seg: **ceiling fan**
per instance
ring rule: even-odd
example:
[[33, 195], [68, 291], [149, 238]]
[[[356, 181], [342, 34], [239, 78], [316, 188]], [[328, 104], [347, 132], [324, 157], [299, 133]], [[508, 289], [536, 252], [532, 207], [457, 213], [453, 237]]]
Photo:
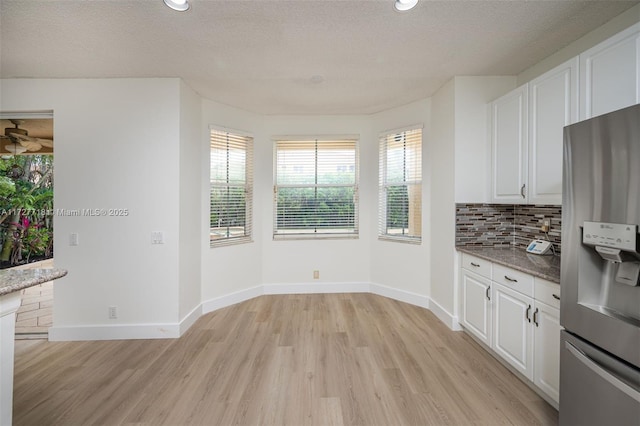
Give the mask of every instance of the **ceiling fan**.
[[19, 128], [19, 125], [23, 124], [25, 120], [11, 119], [10, 122], [16, 126], [13, 128], [5, 128], [4, 135], [0, 135], [0, 140], [9, 140], [9, 144], [3, 144], [4, 150], [9, 152], [12, 154], [20, 154], [27, 151], [32, 152], [38, 151], [44, 147], [53, 148], [53, 140], [47, 139], [43, 139], [29, 136], [27, 130]]

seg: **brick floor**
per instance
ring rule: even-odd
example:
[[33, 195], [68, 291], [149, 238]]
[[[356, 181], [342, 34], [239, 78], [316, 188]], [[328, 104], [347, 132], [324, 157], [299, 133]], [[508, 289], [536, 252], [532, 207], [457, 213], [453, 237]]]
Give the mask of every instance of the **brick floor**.
[[[21, 305], [17, 312], [15, 336], [16, 339], [48, 339], [48, 328], [52, 326], [53, 292], [53, 281], [22, 290], [22, 298]], [[53, 259], [34, 263], [17, 267], [17, 269], [48, 268], [53, 267]]]

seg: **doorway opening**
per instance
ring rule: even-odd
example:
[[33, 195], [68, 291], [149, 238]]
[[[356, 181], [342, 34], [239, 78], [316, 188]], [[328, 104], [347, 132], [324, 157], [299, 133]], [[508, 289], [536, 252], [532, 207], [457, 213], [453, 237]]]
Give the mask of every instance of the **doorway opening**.
[[[54, 220], [53, 199], [53, 119], [51, 113], [0, 113], [0, 268], [32, 269], [53, 267], [53, 224]], [[23, 290], [21, 305], [16, 315], [16, 339], [48, 339], [48, 328], [52, 326], [53, 294], [53, 284], [49, 282]]]

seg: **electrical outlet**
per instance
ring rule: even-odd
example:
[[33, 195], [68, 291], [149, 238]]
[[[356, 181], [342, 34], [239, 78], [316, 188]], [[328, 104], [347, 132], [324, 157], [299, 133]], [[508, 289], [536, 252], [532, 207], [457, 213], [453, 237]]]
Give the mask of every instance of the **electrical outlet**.
[[161, 231], [153, 231], [152, 233], [151, 240], [151, 244], [164, 244], [164, 233]]
[[115, 306], [109, 306], [108, 309], [108, 313], [109, 319], [117, 319], [118, 317], [117, 307]]
[[313, 279], [319, 279], [319, 270], [314, 270], [313, 273]]
[[72, 246], [78, 246], [79, 244], [79, 238], [78, 233], [71, 233], [69, 236], [69, 245]]
[[543, 219], [543, 223], [541, 227], [541, 230], [544, 232], [548, 232], [550, 228], [550, 220], [548, 219]]

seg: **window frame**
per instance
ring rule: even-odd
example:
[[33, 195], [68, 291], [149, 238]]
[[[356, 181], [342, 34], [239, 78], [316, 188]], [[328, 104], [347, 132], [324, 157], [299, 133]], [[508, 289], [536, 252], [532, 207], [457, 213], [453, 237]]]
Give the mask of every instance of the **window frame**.
[[[422, 227], [423, 222], [422, 218], [423, 204], [423, 169], [422, 154], [424, 146], [424, 133], [422, 124], [418, 124], [397, 129], [388, 130], [379, 134], [379, 165], [378, 202], [379, 206], [378, 217], [378, 239], [384, 241], [389, 241], [421, 245], [423, 236]], [[388, 233], [387, 198], [388, 188], [397, 186], [406, 187], [408, 194], [410, 186], [417, 187], [420, 194], [419, 235], [401, 234]], [[388, 178], [388, 142], [390, 138], [401, 137], [407, 140], [407, 132], [420, 131], [420, 158], [419, 163], [420, 180], [407, 180], [406, 178], [399, 182], [388, 183]], [[407, 213], [409, 217], [411, 213]]]
[[[253, 242], [253, 196], [254, 192], [253, 183], [254, 168], [253, 170], [254, 140], [253, 135], [250, 133], [221, 126], [209, 125], [209, 237], [208, 235], [210, 248], [214, 248], [249, 243]], [[243, 235], [235, 236], [230, 234], [229, 225], [227, 225], [227, 236], [222, 238], [212, 240], [212, 231], [214, 228], [211, 223], [212, 207], [212, 191], [214, 187], [221, 188], [244, 188], [245, 194], [245, 204], [244, 215], [245, 219]], [[227, 155], [227, 182], [213, 182], [212, 171], [211, 157], [213, 153], [214, 133], [222, 134], [226, 134], [228, 139], [230, 135], [237, 140], [241, 140], [244, 144], [245, 160], [243, 165], [245, 173], [244, 184], [240, 185], [236, 183], [229, 182], [230, 157]], [[230, 148], [227, 144], [227, 152]]]
[[[359, 239], [359, 223], [359, 153], [360, 135], [287, 135], [285, 136], [275, 136], [271, 137], [273, 144], [273, 225], [272, 233], [274, 241], [301, 240], [353, 239]], [[278, 193], [280, 188], [319, 188], [338, 187], [353, 188], [354, 211], [353, 216], [353, 230], [349, 232], [318, 232], [318, 230], [303, 232], [278, 232]], [[317, 162], [314, 170], [315, 184], [284, 184], [278, 185], [278, 142], [284, 143], [288, 142], [311, 143], [320, 144], [324, 142], [344, 142], [353, 143], [354, 157], [354, 184], [318, 184], [318, 173]]]

